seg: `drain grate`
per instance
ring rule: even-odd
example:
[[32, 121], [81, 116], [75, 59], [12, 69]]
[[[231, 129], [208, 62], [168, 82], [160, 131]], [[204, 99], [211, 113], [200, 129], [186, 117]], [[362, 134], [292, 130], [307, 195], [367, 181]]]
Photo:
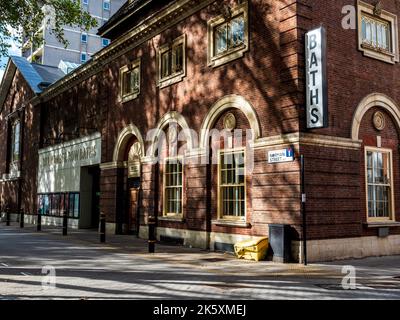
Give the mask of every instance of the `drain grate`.
[[228, 261], [228, 259], [220, 258], [204, 258], [200, 259], [201, 261], [208, 262], [221, 262]]

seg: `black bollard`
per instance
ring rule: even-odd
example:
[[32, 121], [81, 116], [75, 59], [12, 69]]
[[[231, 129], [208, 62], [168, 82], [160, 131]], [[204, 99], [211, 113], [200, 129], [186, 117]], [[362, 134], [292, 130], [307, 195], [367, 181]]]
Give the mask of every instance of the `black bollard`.
[[41, 211], [39, 208], [37, 216], [37, 231], [41, 231]]
[[22, 208], [20, 212], [20, 228], [24, 228], [24, 209]]
[[67, 232], [68, 228], [68, 215], [66, 210], [64, 210], [63, 213], [63, 236], [67, 236], [68, 230]]
[[149, 234], [148, 245], [148, 249], [149, 253], [154, 253], [155, 251], [155, 245], [156, 241], [155, 228], [156, 224], [155, 217], [149, 217], [148, 220], [148, 228]]
[[100, 214], [100, 241], [101, 243], [105, 243], [106, 239], [106, 217], [104, 213], [102, 211]]
[[7, 205], [6, 210], [6, 225], [9, 226], [10, 226], [10, 209]]

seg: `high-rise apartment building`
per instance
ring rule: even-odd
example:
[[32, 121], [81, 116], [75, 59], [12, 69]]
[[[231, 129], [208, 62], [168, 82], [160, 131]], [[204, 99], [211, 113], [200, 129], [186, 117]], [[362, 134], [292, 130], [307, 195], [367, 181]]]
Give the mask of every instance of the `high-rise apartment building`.
[[116, 13], [125, 1], [123, 0], [78, 0], [81, 1], [82, 10], [86, 11], [98, 21], [98, 26], [88, 31], [83, 30], [79, 27], [65, 26], [64, 31], [65, 38], [69, 43], [67, 48], [61, 43], [57, 39], [44, 24], [39, 31], [43, 33], [43, 37], [44, 41], [42, 45], [33, 47], [31, 41], [27, 38], [24, 42], [22, 48], [22, 56], [33, 62], [39, 63], [51, 66], [58, 66], [61, 60], [68, 63], [72, 68], [89, 60], [92, 55], [110, 43], [109, 39], [103, 38], [97, 35], [98, 28], [105, 24], [112, 15]]

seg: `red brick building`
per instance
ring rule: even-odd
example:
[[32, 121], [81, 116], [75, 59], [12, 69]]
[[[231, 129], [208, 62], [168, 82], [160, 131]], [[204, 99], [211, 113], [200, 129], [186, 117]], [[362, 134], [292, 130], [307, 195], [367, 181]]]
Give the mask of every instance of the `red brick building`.
[[[157, 217], [157, 238], [210, 249], [227, 249], [238, 241], [268, 235], [269, 224], [289, 224], [291, 229], [293, 259], [301, 261], [302, 232], [300, 155], [304, 155], [308, 251], [310, 261], [400, 253], [400, 174], [399, 170], [400, 88], [396, 75], [399, 71], [398, 15], [400, 11], [395, 0], [335, 1], [300, 0], [197, 1], [187, 0], [163, 1], [136, 1], [128, 2], [98, 33], [112, 40], [111, 45], [94, 56], [89, 62], [62, 78], [42, 79], [38, 91], [24, 76], [26, 70], [10, 61], [1, 89], [1, 133], [3, 141], [0, 164], [2, 205], [16, 212], [23, 208], [28, 220], [34, 220], [39, 209], [47, 223], [60, 223], [60, 214], [67, 209], [71, 226], [82, 228], [97, 227], [99, 210], [106, 214], [108, 232], [124, 233], [131, 232], [146, 238], [148, 217]], [[320, 26], [326, 30], [327, 126], [317, 129], [307, 129], [305, 33]], [[270, 157], [279, 151], [294, 149], [293, 161], [275, 161]], [[19, 120], [21, 124], [20, 133], [14, 126]], [[215, 131], [223, 135], [211, 137]]]

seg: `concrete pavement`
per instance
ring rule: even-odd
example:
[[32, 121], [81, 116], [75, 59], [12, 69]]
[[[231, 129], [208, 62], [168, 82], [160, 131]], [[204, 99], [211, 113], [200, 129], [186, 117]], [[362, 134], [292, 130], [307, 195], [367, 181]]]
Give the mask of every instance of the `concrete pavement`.
[[[375, 258], [310, 265], [306, 267], [298, 264], [279, 264], [265, 261], [257, 262], [239, 260], [229, 254], [210, 252], [204, 250], [157, 244], [156, 254], [148, 254], [146, 242], [133, 236], [109, 236], [106, 244], [99, 244], [97, 232], [85, 231], [72, 232], [66, 237], [62, 237], [60, 229], [44, 227], [42, 233], [37, 233], [32, 225], [20, 230], [17, 226], [6, 227], [2, 224], [0, 228], [0, 299], [190, 299], [400, 299], [400, 256]], [[355, 290], [344, 290], [341, 284], [347, 273], [343, 266], [354, 266], [357, 284]], [[54, 269], [56, 277], [51, 279], [46, 273]], [[56, 282], [54, 289], [50, 285], [54, 278]], [[43, 270], [45, 266], [51, 267]]]

